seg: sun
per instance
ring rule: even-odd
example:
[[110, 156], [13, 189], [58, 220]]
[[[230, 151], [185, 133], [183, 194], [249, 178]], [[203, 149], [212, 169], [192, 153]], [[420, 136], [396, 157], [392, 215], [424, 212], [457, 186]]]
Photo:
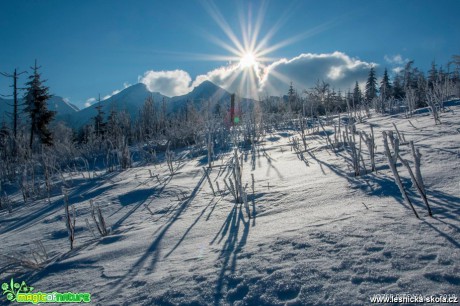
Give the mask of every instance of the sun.
[[260, 94], [262, 85], [271, 90], [272, 86], [267, 80], [268, 73], [283, 83], [289, 84], [290, 78], [272, 68], [271, 65], [282, 58], [269, 56], [280, 49], [328, 29], [332, 23], [328, 22], [298, 34], [276, 43], [272, 43], [272, 40], [285, 22], [290, 12], [286, 11], [280, 15], [281, 19], [265, 31], [265, 35], [261, 35], [268, 6], [268, 2], [262, 1], [262, 5], [258, 6], [258, 10], [254, 10], [250, 4], [246, 7], [241, 6], [238, 15], [240, 27], [240, 33], [232, 27], [218, 7], [213, 1], [201, 1], [204, 8], [223, 33], [223, 39], [205, 30], [203, 34], [210, 40], [230, 53], [226, 55], [218, 55], [206, 54], [198, 55], [196, 59], [226, 62], [228, 66], [217, 69], [225, 75], [222, 80], [226, 89], [236, 92], [243, 97], [257, 98]]
[[247, 52], [243, 54], [240, 59], [240, 63], [239, 64], [242, 69], [247, 68], [251, 68], [258, 65], [258, 63], [255, 56], [252, 52]]

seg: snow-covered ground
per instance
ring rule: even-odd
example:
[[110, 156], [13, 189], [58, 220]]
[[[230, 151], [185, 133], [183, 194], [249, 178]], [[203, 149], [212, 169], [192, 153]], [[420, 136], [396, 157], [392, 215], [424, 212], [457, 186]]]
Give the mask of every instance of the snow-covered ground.
[[[343, 148], [334, 152], [327, 148], [325, 138], [320, 134], [308, 135], [307, 140], [309, 148], [302, 159], [291, 149], [290, 138], [299, 134], [293, 130], [273, 131], [257, 148], [255, 155], [244, 150], [243, 184], [248, 183], [248, 200], [253, 218], [248, 219], [244, 206], [233, 204], [233, 197], [227, 191], [214, 197], [204, 174], [202, 157], [186, 159], [176, 165], [180, 168], [171, 176], [165, 164], [134, 167], [126, 171], [103, 174], [91, 179], [74, 177], [68, 192], [77, 212], [75, 247], [70, 253], [61, 195], [52, 198], [51, 204], [44, 200], [16, 207], [12, 214], [0, 211], [0, 254], [12, 255], [19, 251], [27, 258], [33, 240], [41, 240], [51, 258], [43, 268], [25, 272], [11, 272], [14, 264], [0, 263], [1, 281], [8, 280], [12, 276], [44, 292], [90, 292], [93, 305], [368, 305], [373, 294], [420, 294], [425, 295], [460, 294], [460, 106], [452, 106], [450, 112], [442, 113], [442, 125], [436, 125], [428, 113], [418, 114], [408, 120], [401, 115], [382, 117], [377, 115], [356, 127], [369, 132], [369, 123], [373, 123], [376, 136], [378, 172], [354, 178], [349, 155]], [[381, 131], [394, 129], [393, 122], [408, 141], [413, 140], [422, 154], [422, 172], [434, 217], [430, 218], [403, 165], [397, 165], [420, 217], [416, 218], [395, 184], [383, 152]], [[94, 238], [84, 222], [87, 217], [96, 233], [89, 209], [89, 199], [99, 204], [112, 233], [104, 238]], [[224, 189], [224, 178], [228, 171], [227, 162], [232, 156], [230, 152], [215, 163], [210, 175], [216, 189], [216, 181]], [[409, 148], [402, 145], [402, 156], [410, 160]], [[251, 189], [251, 173], [255, 179], [254, 196]], [[159, 175], [159, 180], [150, 177], [149, 170]], [[2, 295], [0, 304], [8, 303]], [[147, 204], [153, 215], [145, 208]]]

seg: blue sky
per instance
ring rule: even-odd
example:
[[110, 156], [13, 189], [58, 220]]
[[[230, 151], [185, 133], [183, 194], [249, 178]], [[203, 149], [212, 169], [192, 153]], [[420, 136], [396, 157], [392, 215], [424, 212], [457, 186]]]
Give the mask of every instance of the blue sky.
[[[390, 70], [403, 66], [408, 59], [414, 60], [417, 67], [428, 70], [432, 60], [444, 65], [450, 60], [452, 55], [460, 53], [460, 0], [425, 1], [421, 0], [351, 1], [166, 1], [68, 1], [58, 0], [28, 1], [22, 0], [12, 1], [0, 0], [0, 71], [10, 73], [15, 69], [28, 70], [36, 58], [42, 67], [42, 72], [52, 93], [67, 98], [79, 107], [91, 102], [99, 94], [105, 98], [129, 85], [142, 81], [152, 90], [168, 95], [184, 94], [202, 81], [208, 79], [229, 90], [249, 95], [279, 94], [287, 91], [286, 83], [292, 81], [299, 91], [311, 87], [315, 79], [325, 79], [338, 89], [347, 90], [355, 80], [362, 82], [370, 66], [375, 65], [380, 74], [385, 66]], [[250, 64], [242, 68], [239, 59], [243, 54], [229, 51], [236, 48], [231, 39], [232, 33], [243, 46], [243, 31], [253, 38], [258, 23], [260, 27], [256, 45], [260, 45], [259, 52], [272, 51], [262, 56], [254, 55], [256, 65]], [[0, 94], [8, 94], [10, 80], [2, 77], [0, 81]], [[270, 33], [264, 44], [259, 43]], [[257, 88], [246, 92], [248, 86]]]

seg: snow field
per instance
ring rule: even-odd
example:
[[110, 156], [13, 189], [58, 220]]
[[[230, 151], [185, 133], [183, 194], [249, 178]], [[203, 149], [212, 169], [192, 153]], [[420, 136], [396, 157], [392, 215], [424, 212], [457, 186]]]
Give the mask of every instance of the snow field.
[[[300, 136], [295, 130], [276, 131], [266, 136], [253, 157], [250, 150], [243, 152], [243, 185], [247, 184], [248, 201], [253, 217], [249, 220], [242, 204], [235, 205], [228, 190], [214, 197], [203, 172], [201, 157], [183, 160], [175, 174], [171, 175], [166, 164], [140, 166], [121, 172], [103, 173], [92, 179], [75, 178], [69, 190], [70, 201], [77, 209], [75, 249], [70, 252], [63, 214], [62, 196], [56, 194], [50, 205], [44, 200], [17, 207], [11, 216], [5, 211], [0, 211], [0, 254], [29, 253], [31, 241], [40, 239], [49, 251], [50, 259], [46, 266], [36, 270], [15, 273], [3, 268], [2, 280], [12, 275], [43, 291], [91, 292], [93, 305], [366, 305], [373, 294], [460, 294], [460, 131], [459, 106], [453, 106], [452, 112], [442, 113], [442, 125], [434, 125], [432, 118], [426, 114], [418, 114], [408, 120], [401, 116], [383, 117], [376, 115], [364, 123], [356, 125], [358, 130], [369, 131], [369, 124], [373, 124], [377, 147], [376, 163], [378, 172], [354, 177], [349, 154], [343, 149], [329, 150], [321, 133], [307, 136], [308, 149], [303, 160], [291, 149], [290, 138]], [[421, 219], [417, 219], [403, 199], [394, 181], [384, 155], [381, 132], [394, 129], [393, 122], [408, 141], [412, 139], [422, 154], [422, 173], [435, 218], [430, 218], [403, 166], [398, 163], [398, 168]], [[87, 217], [93, 227], [89, 209], [89, 199], [99, 203], [111, 232], [108, 236], [95, 239], [83, 221]], [[217, 181], [222, 191], [225, 186], [223, 179], [229, 170], [225, 163], [233, 156], [231, 151], [216, 162], [210, 174], [215, 190]], [[409, 147], [401, 146], [403, 158], [411, 160]], [[255, 179], [254, 196], [251, 189], [251, 173]], [[149, 170], [159, 175], [159, 180], [150, 177]], [[365, 155], [368, 170], [371, 165]]]

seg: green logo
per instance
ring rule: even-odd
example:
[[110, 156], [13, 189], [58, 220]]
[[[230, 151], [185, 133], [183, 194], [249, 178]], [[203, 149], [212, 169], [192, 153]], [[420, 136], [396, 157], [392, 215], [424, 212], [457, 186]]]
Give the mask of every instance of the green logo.
[[10, 302], [27, 303], [31, 303], [35, 304], [40, 303], [88, 303], [91, 301], [91, 297], [90, 293], [74, 293], [70, 292], [64, 293], [55, 292], [49, 293], [40, 292], [34, 293], [32, 292], [35, 287], [27, 286], [25, 282], [19, 283], [15, 283], [12, 278], [9, 283], [3, 283], [1, 287], [3, 293]]

